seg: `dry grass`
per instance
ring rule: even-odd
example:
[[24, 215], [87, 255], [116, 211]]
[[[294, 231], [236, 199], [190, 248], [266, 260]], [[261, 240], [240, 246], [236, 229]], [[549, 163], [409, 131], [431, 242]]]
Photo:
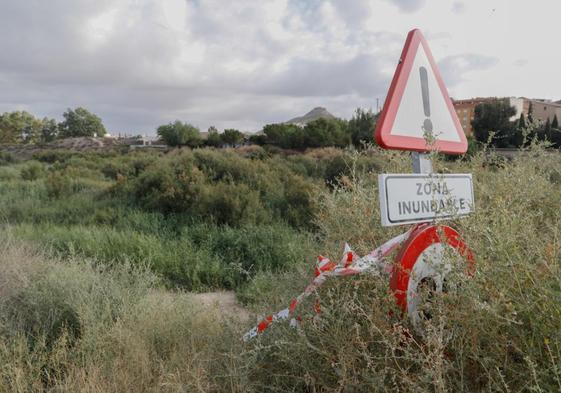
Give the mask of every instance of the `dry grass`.
[[[323, 305], [321, 320], [305, 314], [300, 334], [282, 326], [261, 337], [255, 357], [266, 367], [253, 371], [251, 378], [274, 390], [321, 391], [402, 391], [410, 392], [533, 391], [561, 391], [561, 184], [559, 180], [560, 156], [547, 154], [540, 146], [534, 146], [528, 153], [510, 163], [483, 152], [464, 162], [437, 161], [434, 166], [440, 172], [474, 173], [477, 211], [469, 217], [451, 222], [466, 239], [476, 256], [477, 270], [474, 277], [467, 279], [465, 275], [465, 261], [455, 259], [451, 281], [457, 284], [454, 289], [434, 300], [431, 306], [432, 319], [424, 323], [425, 336], [419, 336], [407, 321], [403, 321], [388, 290], [387, 278], [367, 277], [334, 280], [318, 291]], [[348, 184], [323, 197], [318, 221], [326, 255], [338, 255], [343, 241], [349, 241], [362, 254], [403, 229], [380, 229], [376, 174], [351, 178]], [[386, 172], [409, 172], [409, 160], [403, 153], [383, 153], [386, 158]]]
[[0, 391], [12, 392], [55, 391], [83, 392], [216, 391], [227, 385], [230, 391], [244, 391], [229, 356], [239, 344], [239, 322], [236, 315], [224, 315], [221, 309], [214, 304], [203, 305], [189, 294], [178, 292], [169, 292], [158, 289], [157, 278], [147, 271], [128, 266], [109, 269], [82, 261], [70, 260], [64, 261], [48, 259], [32, 248], [14, 240], [4, 232], [0, 253], [0, 330], [2, 334], [0, 341]]

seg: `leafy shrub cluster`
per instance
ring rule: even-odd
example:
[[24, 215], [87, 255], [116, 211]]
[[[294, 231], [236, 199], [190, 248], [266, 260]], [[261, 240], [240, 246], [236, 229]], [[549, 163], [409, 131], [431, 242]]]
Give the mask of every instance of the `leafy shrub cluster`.
[[15, 162], [16, 161], [14, 157], [11, 153], [7, 152], [4, 152], [0, 151], [0, 166], [7, 165], [9, 165]]
[[271, 145], [286, 149], [299, 149], [329, 147], [339, 147], [343, 148], [352, 144], [359, 149], [365, 144], [371, 142], [377, 120], [377, 116], [372, 112], [357, 108], [350, 121], [336, 118], [328, 118], [322, 117], [309, 122], [303, 126], [298, 125], [291, 123], [279, 123], [266, 125], [263, 129], [263, 133], [251, 136], [250, 140], [254, 143], [261, 145]]
[[209, 220], [218, 224], [239, 225], [268, 223], [283, 220], [296, 227], [309, 227], [315, 210], [314, 200], [319, 186], [318, 182], [295, 173], [285, 164], [273, 166], [267, 161], [246, 159], [233, 152], [202, 149], [195, 151], [188, 150], [171, 153], [146, 167], [140, 175], [121, 178], [114, 189], [116, 194], [127, 198], [144, 209], [160, 211], [166, 213], [184, 214], [203, 220]]
[[21, 169], [20, 175], [23, 180], [31, 181], [36, 180], [43, 175], [44, 171], [44, 167], [40, 163], [33, 161], [28, 161]]
[[[312, 243], [304, 228], [311, 228], [315, 205], [316, 191], [323, 188], [323, 170], [298, 173], [289, 159], [280, 156], [270, 157], [261, 147], [249, 149], [222, 151], [209, 149], [178, 151], [168, 155], [147, 152], [115, 153], [83, 153], [60, 150], [36, 153], [33, 160], [1, 169], [0, 178], [4, 179], [0, 192], [0, 219], [13, 225], [18, 236], [43, 245], [58, 255], [84, 255], [109, 263], [123, 263], [146, 264], [165, 279], [166, 284], [196, 290], [207, 288], [233, 288], [241, 291], [259, 272], [279, 273], [306, 259]], [[326, 166], [327, 156], [322, 159], [312, 158]]]

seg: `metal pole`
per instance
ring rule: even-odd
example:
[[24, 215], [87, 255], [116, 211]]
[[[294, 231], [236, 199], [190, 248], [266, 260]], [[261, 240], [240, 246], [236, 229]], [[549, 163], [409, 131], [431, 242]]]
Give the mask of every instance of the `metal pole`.
[[413, 172], [418, 174], [425, 173], [433, 173], [432, 163], [427, 153], [412, 152]]

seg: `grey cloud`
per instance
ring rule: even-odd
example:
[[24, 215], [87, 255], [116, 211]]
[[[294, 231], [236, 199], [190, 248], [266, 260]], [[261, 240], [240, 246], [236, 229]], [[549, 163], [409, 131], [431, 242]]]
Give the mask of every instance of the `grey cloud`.
[[457, 1], [452, 4], [452, 12], [459, 14], [465, 12], [466, 6], [465, 4], [459, 1]]
[[268, 80], [263, 82], [264, 90], [278, 94], [302, 97], [307, 96], [338, 96], [350, 94], [379, 94], [384, 88], [387, 82], [387, 77], [380, 73], [382, 60], [372, 55], [359, 55], [347, 61], [338, 61], [326, 60], [322, 61], [303, 59], [294, 59], [286, 70], [279, 75], [274, 76]]
[[347, 25], [351, 26], [355, 26], [361, 24], [369, 17], [370, 13], [370, 9], [365, 1], [360, 1], [333, 0], [331, 2], [337, 10], [337, 11]]
[[[55, 2], [10, 2], [0, 17], [1, 28], [0, 43], [4, 53], [0, 61], [0, 71], [44, 84], [70, 84], [74, 83], [82, 85], [133, 82], [135, 77], [154, 71], [155, 63], [166, 63], [173, 55], [173, 47], [157, 26], [149, 23], [145, 25], [134, 24], [126, 28], [123, 23], [117, 23], [118, 27], [111, 35], [111, 39], [95, 48], [89, 41], [84, 25], [91, 17], [102, 13], [110, 8], [113, 2], [107, 1], [96, 2], [95, 8], [88, 2], [59, 1]], [[149, 12], [150, 5], [144, 5], [139, 8], [140, 13]]]
[[427, 31], [425, 35], [426, 37], [429, 41], [442, 40], [448, 40], [452, 38], [453, 37], [451, 33], [449, 32], [436, 32], [434, 33], [430, 31]]
[[450, 88], [466, 80], [466, 74], [473, 72], [486, 70], [498, 64], [499, 58], [479, 54], [469, 53], [445, 57], [438, 63], [445, 82]]
[[[339, 116], [350, 116], [354, 107], [384, 95], [391, 76], [381, 70], [392, 68], [401, 48], [403, 37], [399, 34], [353, 29], [334, 46], [329, 24], [322, 24], [316, 11], [319, 1], [291, 1], [283, 17], [287, 21], [280, 35], [270, 31], [258, 8], [251, 2], [224, 3], [210, 0], [187, 4], [191, 9], [184, 31], [168, 25], [159, 15], [158, 1], [149, 0], [103, 0], [92, 2], [54, 0], [49, 2], [33, 1], [4, 2], [0, 16], [0, 112], [25, 109], [38, 115], [58, 118], [69, 107], [84, 106], [101, 116], [109, 129], [116, 132], [154, 132], [157, 125], [181, 118], [205, 129], [210, 125], [256, 130], [263, 124], [296, 116], [315, 106], [324, 106]], [[294, 40], [298, 40], [300, 31], [289, 23], [296, 13], [309, 17], [310, 24], [304, 32], [311, 44], [323, 50], [309, 56], [293, 50]], [[87, 27], [90, 19], [114, 9], [116, 22], [113, 28], [101, 32], [107, 38], [94, 42]], [[366, 15], [365, 2], [345, 6], [343, 0], [331, 0], [346, 24], [353, 26]], [[201, 62], [182, 63], [181, 48], [202, 46]], [[246, 70], [229, 67], [237, 61], [256, 64]], [[324, 48], [334, 55], [328, 58], [322, 53]], [[341, 53], [346, 46], [354, 52]], [[196, 53], [188, 50], [187, 60]]]
[[426, 1], [427, 0], [386, 0], [389, 1], [398, 7], [404, 12], [414, 12], [420, 9], [425, 5]]

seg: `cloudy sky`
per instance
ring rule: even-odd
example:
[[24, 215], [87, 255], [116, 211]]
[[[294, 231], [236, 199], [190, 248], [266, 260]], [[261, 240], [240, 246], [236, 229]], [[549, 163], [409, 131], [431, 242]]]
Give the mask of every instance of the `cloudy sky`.
[[376, 108], [376, 99], [382, 104], [408, 31], [415, 27], [422, 30], [440, 67], [450, 93], [455, 98], [478, 96], [522, 96], [561, 99], [559, 32], [561, 0], [154, 0], [0, 0], [0, 111], [27, 110], [37, 115], [60, 119], [66, 108], [83, 106], [99, 115], [110, 131], [152, 134], [158, 125], [179, 119], [205, 129], [214, 124], [220, 129], [232, 127], [247, 131], [258, 131], [264, 124], [283, 121], [306, 112], [316, 106], [323, 106], [339, 117], [350, 118], [355, 107]]

